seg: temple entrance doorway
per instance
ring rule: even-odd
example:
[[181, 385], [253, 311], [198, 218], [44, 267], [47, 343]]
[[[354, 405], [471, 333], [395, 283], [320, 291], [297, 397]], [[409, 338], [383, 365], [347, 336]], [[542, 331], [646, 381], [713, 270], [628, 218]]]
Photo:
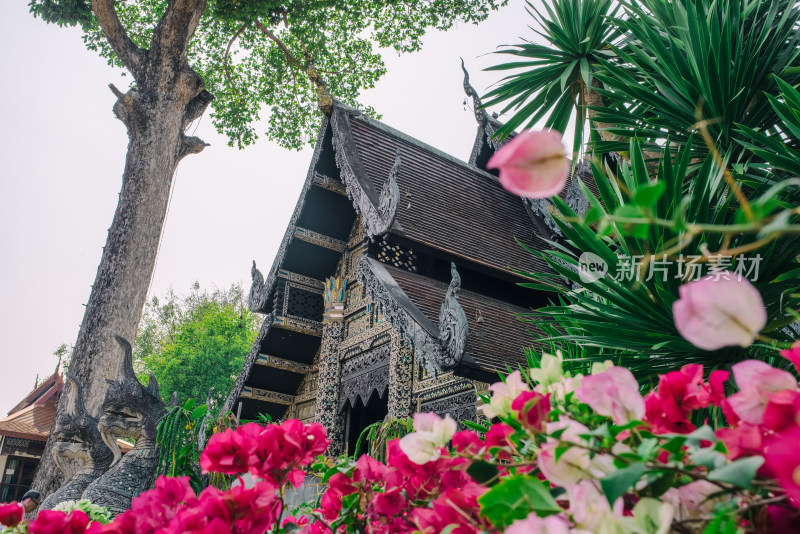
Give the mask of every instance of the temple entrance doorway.
[[[346, 450], [348, 454], [353, 454], [359, 437], [365, 428], [371, 424], [383, 420], [388, 413], [388, 387], [386, 387], [380, 396], [377, 390], [373, 390], [371, 395], [365, 406], [360, 396], [356, 398], [355, 405], [347, 402], [344, 408], [345, 426], [345, 438]], [[362, 443], [359, 455], [367, 452], [365, 443]]]

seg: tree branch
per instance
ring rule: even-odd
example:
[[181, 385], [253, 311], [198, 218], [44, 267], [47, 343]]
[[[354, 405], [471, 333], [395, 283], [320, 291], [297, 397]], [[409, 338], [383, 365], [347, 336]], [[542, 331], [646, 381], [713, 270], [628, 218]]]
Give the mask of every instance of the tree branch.
[[333, 100], [327, 89], [327, 85], [317, 70], [313, 59], [309, 52], [304, 47], [303, 51], [304, 55], [305, 63], [301, 63], [291, 52], [283, 41], [279, 38], [259, 21], [255, 21], [256, 27], [271, 40], [278, 45], [291, 65], [297, 68], [305, 71], [308, 77], [317, 88], [318, 107], [323, 113], [328, 114], [332, 111]]
[[300, 62], [291, 52], [282, 40], [281, 40], [271, 31], [256, 19], [255, 23], [256, 27], [270, 39], [277, 44], [282, 51], [289, 62], [294, 66], [298, 68], [302, 68], [302, 64]]
[[102, 30], [113, 50], [133, 76], [136, 82], [140, 83], [144, 76], [144, 63], [148, 53], [136, 46], [119, 20], [114, 4], [114, 0], [93, 0], [91, 3], [93, 12]]
[[[163, 80], [170, 78], [180, 71], [176, 67], [175, 61], [185, 62], [186, 54], [191, 39], [207, 6], [207, 0], [170, 0], [166, 11], [159, 21], [152, 37], [150, 53], [153, 60], [151, 67], [156, 69], [155, 76]], [[198, 93], [203, 88], [199, 87]]]
[[236, 94], [239, 95], [238, 89], [233, 81], [232, 77], [230, 73], [229, 60], [230, 51], [233, 44], [244, 31], [247, 27], [247, 23], [244, 23], [239, 29], [232, 37], [227, 45], [223, 61], [223, 71], [225, 74], [226, 79]]

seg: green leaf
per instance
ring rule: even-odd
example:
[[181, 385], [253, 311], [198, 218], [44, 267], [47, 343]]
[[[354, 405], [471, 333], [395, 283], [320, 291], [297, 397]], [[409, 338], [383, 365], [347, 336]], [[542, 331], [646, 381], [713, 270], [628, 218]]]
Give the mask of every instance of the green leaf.
[[203, 418], [206, 414], [208, 410], [208, 406], [204, 404], [195, 408], [192, 412], [190, 416], [192, 420], [197, 420]]
[[634, 195], [633, 200], [634, 203], [641, 206], [654, 206], [665, 192], [666, 187], [664, 182], [658, 181], [659, 182], [654, 182], [637, 189]]
[[478, 499], [481, 509], [481, 514], [489, 519], [493, 525], [503, 527], [510, 525], [513, 521], [527, 517], [532, 511], [541, 516], [550, 515], [564, 511], [558, 505], [544, 484], [531, 476], [516, 476], [500, 482]]
[[719, 441], [713, 429], [708, 425], [704, 425], [685, 435], [686, 438], [692, 440], [698, 440], [709, 441], [714, 443]]
[[615, 471], [606, 477], [600, 480], [601, 487], [608, 501], [612, 507], [616, 500], [634, 486], [646, 471], [645, 463], [637, 462], [631, 464], [624, 468]]
[[709, 473], [708, 479], [713, 481], [724, 482], [746, 489], [750, 489], [754, 478], [757, 471], [764, 462], [764, 458], [759, 456], [754, 456], [735, 461], [725, 466], [715, 470]]
[[488, 431], [490, 427], [477, 423], [470, 421], [462, 421], [463, 425], [468, 428], [479, 432], [484, 433]]
[[713, 447], [706, 447], [708, 448], [698, 449], [690, 452], [690, 460], [694, 465], [707, 467], [710, 471], [711, 470], [724, 466], [727, 462], [725, 456], [719, 452]]
[[476, 460], [467, 468], [467, 472], [477, 483], [486, 485], [487, 483], [492, 482], [492, 484], [496, 483], [499, 471], [497, 466], [482, 460]]

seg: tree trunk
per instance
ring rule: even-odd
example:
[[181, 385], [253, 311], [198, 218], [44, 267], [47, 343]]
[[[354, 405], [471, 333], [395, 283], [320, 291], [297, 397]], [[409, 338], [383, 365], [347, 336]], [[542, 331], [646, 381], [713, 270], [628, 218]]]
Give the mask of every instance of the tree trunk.
[[[113, 112], [127, 126], [129, 141], [119, 200], [74, 349], [70, 370], [83, 387], [86, 408], [95, 418], [100, 415], [108, 380], [116, 379], [121, 371], [124, 353], [113, 335], [120, 335], [133, 343], [153, 273], [174, 174], [180, 159], [189, 154], [199, 152], [207, 145], [196, 137], [187, 137], [184, 132], [192, 121], [201, 116], [213, 97], [205, 89], [201, 77], [189, 67], [185, 57], [188, 43], [206, 6], [205, 0], [171, 0], [155, 31], [149, 50], [139, 49], [131, 42], [116, 16], [113, 0], [93, 0], [92, 5], [96, 17], [109, 41], [134, 77], [136, 87], [123, 94], [112, 86], [112, 90], [118, 98]], [[47, 495], [61, 484], [61, 475], [51, 457], [51, 444], [49, 439], [32, 487]], [[59, 402], [58, 413], [68, 404]]]

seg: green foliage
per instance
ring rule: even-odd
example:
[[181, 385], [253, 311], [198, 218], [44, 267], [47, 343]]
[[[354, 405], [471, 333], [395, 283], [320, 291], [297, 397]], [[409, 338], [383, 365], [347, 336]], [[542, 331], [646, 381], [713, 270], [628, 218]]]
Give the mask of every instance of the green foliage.
[[560, 0], [553, 3], [552, 8], [546, 3], [542, 4], [547, 13], [546, 17], [528, 1], [529, 13], [541, 29], [534, 32], [548, 40], [549, 45], [545, 46], [530, 42], [513, 46], [498, 53], [511, 55], [522, 60], [496, 65], [486, 70], [505, 71], [515, 69], [526, 69], [520, 73], [508, 76], [499, 83], [498, 87], [487, 94], [486, 106], [507, 102], [502, 112], [515, 111], [497, 134], [504, 137], [522, 125], [529, 128], [545, 117], [545, 126], [564, 133], [574, 115], [575, 133], [572, 151], [577, 154], [581, 148], [587, 114], [584, 89], [592, 85], [603, 55], [608, 53], [607, 44], [619, 34], [607, 18], [615, 13], [618, 7], [610, 0]]
[[167, 412], [158, 424], [156, 441], [158, 450], [158, 461], [157, 474], [174, 477], [179, 476], [188, 476], [192, 486], [197, 494], [203, 487], [203, 481], [200, 476], [199, 459], [198, 434], [202, 421], [207, 416], [208, 406], [204, 404], [196, 407], [194, 399], [188, 399], [184, 405], [168, 407]]
[[[329, 94], [347, 104], [361, 108], [367, 114], [376, 116], [375, 109], [359, 105], [357, 99], [362, 90], [373, 87], [386, 70], [378, 48], [391, 48], [400, 53], [418, 51], [421, 47], [423, 35], [430, 30], [445, 31], [460, 23], [475, 24], [485, 20], [490, 12], [507, 3], [502, 0], [210, 0], [188, 52], [189, 63], [203, 76], [207, 89], [214, 95], [212, 120], [216, 128], [240, 148], [253, 143], [259, 138], [254, 124], [266, 116], [267, 138], [287, 148], [299, 148], [315, 139], [319, 121], [317, 85], [311, 82], [316, 74], [325, 80]], [[31, 12], [50, 22], [82, 25], [86, 46], [118, 66], [122, 66], [93, 19], [86, 20], [86, 4], [80, 0], [31, 0]], [[116, 3], [119, 18], [135, 44], [147, 50], [157, 22], [166, 8], [166, 0], [130, 0]]]
[[526, 518], [532, 511], [542, 516], [561, 512], [563, 510], [558, 505], [547, 487], [533, 476], [519, 476], [503, 480], [477, 499], [481, 507], [481, 514], [487, 517], [495, 526], [508, 526], [516, 520]]
[[163, 301], [155, 298], [146, 306], [134, 348], [134, 364], [138, 375], [143, 378], [150, 372], [155, 373], [163, 400], [168, 402], [173, 392], [177, 392], [179, 401], [184, 403], [189, 399], [204, 399], [213, 391], [212, 400], [218, 403], [227, 395], [240, 371], [257, 335], [257, 316], [248, 310], [240, 287], [234, 286], [226, 291], [201, 292], [196, 283], [189, 295], [177, 295], [170, 291]]
[[84, 28], [91, 28], [94, 22], [90, 4], [84, 0], [30, 0], [29, 7], [34, 16], [41, 18], [49, 23], [54, 23], [60, 26], [72, 26], [79, 25]]
[[[385, 461], [386, 457], [386, 446], [388, 442], [394, 439], [400, 438], [414, 431], [412, 418], [394, 418], [387, 416], [383, 420], [376, 422], [366, 427], [359, 436], [355, 446], [352, 457], [356, 459], [362, 454], [366, 453], [372, 457], [381, 461]], [[362, 452], [362, 448], [366, 445], [366, 450]]]
[[89, 517], [90, 521], [95, 521], [104, 524], [110, 523], [113, 519], [111, 511], [104, 507], [94, 504], [88, 499], [75, 500], [61, 502], [52, 509], [69, 513], [74, 510], [78, 510], [84, 512]]
[[52, 354], [57, 357], [62, 369], [66, 372], [68, 370], [70, 365], [73, 351], [73, 346], [62, 343]]
[[[735, 161], [743, 149], [733, 142], [734, 126], [738, 123], [757, 129], [772, 127], [778, 121], [766, 95], [776, 93], [775, 75], [783, 76], [793, 84], [799, 82], [798, 59], [800, 36], [796, 30], [800, 17], [800, 9], [794, 1], [732, 0], [682, 0], [666, 3], [661, 0], [644, 0], [624, 3], [625, 17], [615, 20], [624, 37], [613, 49], [617, 56], [604, 61], [604, 68], [597, 76], [605, 87], [601, 91], [611, 105], [606, 109], [597, 109], [597, 120], [616, 125], [608, 131], [625, 138], [620, 142], [601, 144], [600, 151], [625, 150], [628, 138], [635, 136], [646, 141], [648, 150], [658, 151], [667, 137], [677, 144], [684, 144], [698, 121], [704, 121], [713, 142], [722, 153], [731, 150]], [[707, 147], [698, 143], [694, 148], [695, 156], [704, 156]]]
[[[751, 150], [756, 155], [771, 165], [779, 180], [786, 173], [796, 178], [781, 179], [781, 194], [794, 193], [789, 202], [795, 205], [800, 204], [800, 193], [797, 186], [800, 185], [797, 178], [800, 174], [800, 92], [783, 80], [776, 78], [776, 82], [780, 91], [778, 95], [767, 95], [771, 106], [780, 119], [777, 128], [769, 128], [763, 131], [759, 131], [744, 125], [737, 125], [740, 143]], [[777, 200], [777, 195], [771, 199], [771, 205], [775, 204]]]
[[[778, 120], [777, 110], [772, 109], [768, 95], [777, 92], [775, 76], [783, 77], [791, 86], [800, 82], [800, 34], [795, 30], [800, 20], [800, 7], [788, 0], [769, 2], [758, 0], [697, 0], [620, 2], [621, 10], [612, 9], [612, 3], [604, 0], [556, 0], [545, 16], [537, 10], [529, 10], [540, 30], [534, 30], [549, 41], [550, 47], [528, 42], [499, 52], [516, 56], [522, 61], [499, 64], [490, 70], [521, 70], [503, 80], [496, 89], [487, 94], [487, 105], [508, 101], [504, 111], [516, 110], [498, 134], [504, 136], [523, 124], [529, 127], [545, 118], [545, 125], [564, 132], [577, 106], [573, 151], [579, 154], [586, 118], [591, 118], [605, 133], [604, 141], [594, 135], [594, 148], [600, 152], [625, 151], [630, 138], [636, 136], [648, 151], [660, 152], [669, 138], [673, 148], [684, 145], [701, 120], [722, 152], [731, 151], [732, 161], [737, 161], [744, 148], [735, 142], [735, 125], [761, 130], [771, 129]], [[584, 101], [581, 88], [590, 87], [604, 98], [603, 106]], [[693, 157], [704, 157], [708, 147], [695, 143]]]
[[640, 462], [635, 462], [614, 471], [600, 481], [601, 488], [611, 507], [617, 499], [629, 491], [639, 481], [646, 471], [646, 467], [644, 463]]
[[[653, 181], [645, 165], [641, 147], [635, 138], [629, 145], [630, 161], [621, 161], [615, 177], [596, 161], [592, 163], [593, 176], [600, 193], [600, 200], [584, 187], [591, 208], [580, 218], [560, 198], [553, 199], [561, 218], [556, 221], [570, 246], [553, 242], [551, 251], [530, 251], [542, 257], [552, 268], [552, 273], [529, 273], [535, 281], [525, 286], [556, 293], [557, 301], [532, 313], [530, 319], [542, 325], [550, 340], [566, 346], [574, 342], [582, 347], [586, 360], [610, 360], [625, 366], [641, 377], [650, 376], [689, 362], [703, 363], [708, 367], [723, 366], [748, 357], [764, 359], [774, 356], [774, 349], [761, 343], [747, 348], [733, 347], [711, 352], [702, 351], [684, 339], [675, 329], [671, 304], [676, 300], [688, 265], [674, 260], [682, 253], [686, 259], [726, 248], [754, 246], [760, 255], [758, 279], [752, 282], [762, 295], [769, 314], [764, 333], [777, 340], [790, 341], [792, 337], [784, 328], [795, 320], [788, 310], [797, 308], [800, 274], [794, 257], [800, 248], [800, 235], [796, 232], [766, 239], [758, 233], [772, 221], [780, 219], [772, 212], [767, 219], [745, 224], [733, 233], [730, 226], [741, 222], [735, 199], [711, 156], [689, 169], [693, 140], [679, 149], [675, 159], [663, 158]], [[592, 281], [582, 279], [577, 267], [582, 253], [593, 253], [607, 263], [609, 274]], [[767, 190], [749, 203], [754, 206], [767, 203], [774, 194]], [[644, 267], [639, 276], [623, 258], [639, 258]], [[790, 207], [777, 202], [774, 210], [788, 213], [787, 226], [793, 218]], [[673, 261], [663, 262], [666, 249]]]
[[755, 456], [737, 460], [732, 463], [723, 466], [710, 472], [708, 476], [709, 480], [728, 483], [740, 488], [749, 489], [752, 487], [752, 482], [758, 470], [764, 463], [764, 457]]

